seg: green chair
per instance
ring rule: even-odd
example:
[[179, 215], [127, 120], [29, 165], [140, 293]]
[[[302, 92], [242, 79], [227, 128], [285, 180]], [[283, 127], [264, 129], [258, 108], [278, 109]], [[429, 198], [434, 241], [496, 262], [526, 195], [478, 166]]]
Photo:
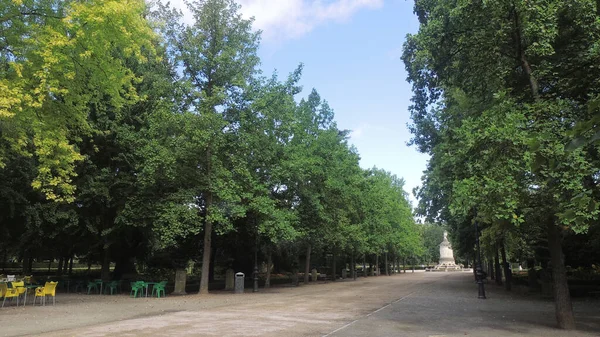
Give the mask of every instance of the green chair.
[[95, 292], [99, 292], [98, 283], [95, 281], [89, 281], [87, 285], [87, 294], [89, 295], [91, 290], [93, 289]]
[[135, 282], [131, 282], [130, 284], [131, 286], [130, 297], [137, 297], [138, 293], [139, 290], [140, 292], [140, 297], [142, 297], [144, 293], [145, 286], [145, 282], [143, 281], [137, 281]]
[[104, 290], [105, 294], [108, 294], [110, 290], [110, 295], [112, 295], [116, 292], [118, 292], [117, 289], [119, 282], [117, 281], [109, 281], [105, 286]]
[[161, 291], [162, 293], [164, 298], [166, 296], [165, 289], [165, 287], [167, 283], [167, 281], [162, 281], [154, 285], [152, 292], [152, 296], [154, 296], [156, 292], [156, 295], [159, 299], [160, 297]]

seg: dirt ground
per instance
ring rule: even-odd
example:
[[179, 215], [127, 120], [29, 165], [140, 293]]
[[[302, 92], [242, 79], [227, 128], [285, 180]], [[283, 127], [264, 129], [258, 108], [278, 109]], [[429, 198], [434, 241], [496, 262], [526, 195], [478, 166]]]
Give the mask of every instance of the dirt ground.
[[600, 336], [600, 304], [598, 300], [574, 301], [580, 331], [568, 333], [554, 329], [553, 302], [515, 293], [506, 293], [500, 288], [488, 285], [488, 300], [477, 300], [477, 290], [470, 273], [408, 273], [400, 275], [362, 278], [356, 281], [345, 281], [313, 284], [299, 287], [279, 287], [257, 293], [234, 294], [217, 291], [205, 296], [194, 295], [160, 298], [130, 298], [126, 295], [112, 295], [57, 294], [57, 306], [33, 307], [29, 301], [26, 307], [11, 307], [0, 309], [0, 336], [42, 335], [47, 336], [283, 336], [515, 336]]

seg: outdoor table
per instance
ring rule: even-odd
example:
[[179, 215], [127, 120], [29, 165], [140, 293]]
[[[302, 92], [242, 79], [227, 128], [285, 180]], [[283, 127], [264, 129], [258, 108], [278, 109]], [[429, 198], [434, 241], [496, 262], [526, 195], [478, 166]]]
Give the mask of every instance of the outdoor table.
[[155, 285], [159, 283], [160, 282], [145, 282], [146, 297], [148, 297], [148, 289], [150, 285], [154, 286]]
[[[16, 288], [26, 288], [23, 304], [24, 307], [26, 304], [27, 294], [29, 289], [35, 289], [39, 287], [44, 287], [41, 285], [37, 285], [29, 284], [31, 285], [19, 286]], [[34, 302], [35, 300], [35, 295], [34, 297]]]

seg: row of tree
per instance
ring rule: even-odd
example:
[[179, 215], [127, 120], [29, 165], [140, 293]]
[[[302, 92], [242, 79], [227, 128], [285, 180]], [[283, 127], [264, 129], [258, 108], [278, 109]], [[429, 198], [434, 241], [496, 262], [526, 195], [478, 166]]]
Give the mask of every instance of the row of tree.
[[403, 57], [413, 89], [412, 121], [413, 143], [423, 152], [432, 155], [421, 188], [417, 191], [420, 201], [419, 212], [433, 221], [442, 221], [451, 229], [455, 246], [463, 255], [474, 256], [475, 222], [479, 223], [484, 254], [497, 262], [499, 250], [508, 269], [506, 253], [521, 261], [528, 260], [530, 268], [539, 263], [552, 273], [557, 319], [560, 328], [575, 328], [566, 272], [563, 244], [578, 242], [582, 260], [570, 262], [588, 265], [600, 262], [598, 213], [600, 158], [597, 144], [600, 88], [600, 2], [593, 0], [554, 1], [549, 0], [505, 1], [417, 0], [414, 8], [420, 23], [419, 33], [407, 37]]
[[[299, 101], [301, 66], [282, 81], [275, 74], [267, 78], [260, 73], [257, 51], [261, 34], [252, 30], [252, 20], [243, 19], [234, 0], [201, 0], [187, 4], [195, 22], [183, 25], [181, 13], [159, 3], [146, 5], [142, 0], [61, 1], [47, 0], [0, 0], [0, 243], [4, 261], [15, 258], [22, 262], [25, 273], [36, 258], [59, 258], [59, 273], [75, 258], [102, 263], [102, 278], [110, 278], [110, 262], [116, 262], [114, 277], [135, 271], [135, 262], [168, 261], [171, 267], [181, 267], [191, 260], [202, 261], [200, 293], [206, 293], [215, 256], [234, 258], [253, 250], [271, 264], [273, 253], [297, 269], [299, 255], [304, 256], [308, 272], [312, 250], [351, 257], [391, 257], [418, 255], [422, 250], [420, 233], [414, 222], [402, 179], [380, 169], [360, 169], [358, 151], [347, 143], [348, 131], [337, 129], [332, 110], [315, 90]], [[240, 254], [239, 246], [248, 248]]]

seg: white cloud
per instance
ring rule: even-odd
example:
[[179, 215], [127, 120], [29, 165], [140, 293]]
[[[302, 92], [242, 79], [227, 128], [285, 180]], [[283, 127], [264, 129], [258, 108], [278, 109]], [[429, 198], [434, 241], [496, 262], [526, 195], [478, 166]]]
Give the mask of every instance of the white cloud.
[[351, 131], [350, 135], [353, 140], [360, 138], [364, 133], [364, 129], [360, 127]]
[[[384, 0], [235, 0], [242, 5], [242, 13], [246, 18], [255, 17], [254, 28], [263, 31], [263, 40], [271, 42], [278, 42], [301, 37], [320, 25], [330, 22], [344, 22], [357, 12], [363, 9], [374, 9], [382, 7]], [[182, 0], [171, 0], [172, 5], [187, 12]], [[186, 22], [189, 22], [189, 15], [186, 15]]]
[[381, 134], [388, 132], [389, 132], [389, 128], [378, 125], [373, 125], [369, 123], [361, 123], [358, 127], [349, 129], [351, 130], [350, 136], [352, 140], [358, 140], [364, 136], [368, 133], [370, 134], [374, 133]]

